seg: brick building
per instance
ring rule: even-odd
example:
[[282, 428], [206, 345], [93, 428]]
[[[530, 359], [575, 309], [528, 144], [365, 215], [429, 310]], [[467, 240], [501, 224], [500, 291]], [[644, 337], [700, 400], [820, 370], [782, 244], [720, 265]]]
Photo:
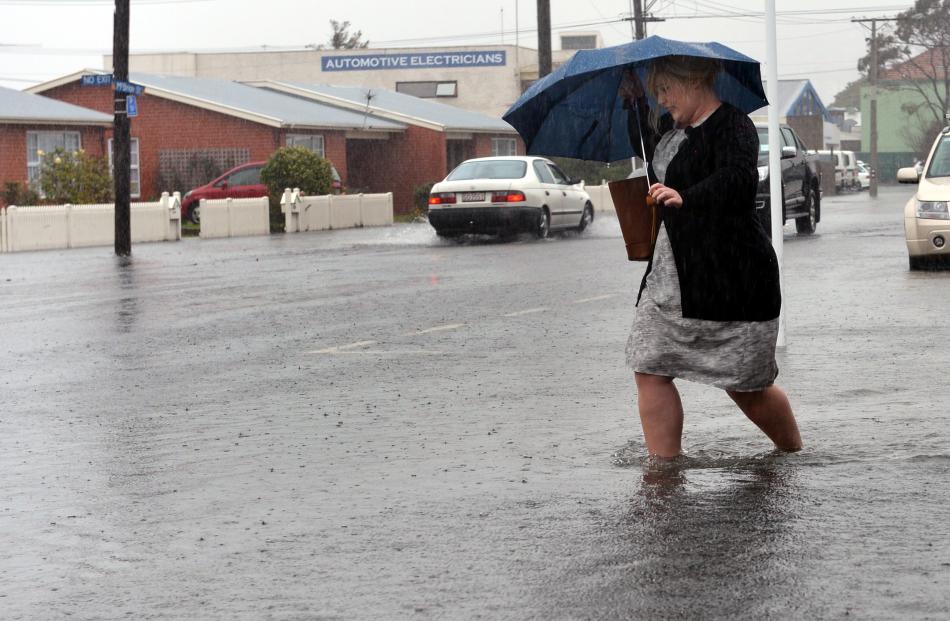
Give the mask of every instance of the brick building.
[[[307, 146], [331, 161], [351, 191], [393, 192], [396, 213], [412, 211], [414, 188], [442, 179], [452, 166], [465, 158], [497, 152], [524, 152], [512, 128], [500, 120], [404, 95], [374, 90], [368, 106], [364, 90], [347, 98], [339, 94], [320, 94], [312, 87], [267, 82], [267, 88], [227, 80], [133, 74], [130, 80], [146, 88], [138, 100], [138, 115], [132, 119], [133, 187], [140, 189], [135, 198], [151, 199], [164, 191], [185, 191], [207, 182], [225, 170], [239, 164], [267, 159], [277, 148], [286, 145]], [[82, 85], [80, 72], [30, 88], [34, 93], [104, 112], [112, 110], [112, 88]], [[425, 105], [412, 108], [411, 99]], [[421, 113], [433, 118], [414, 116]]]
[[[166, 191], [185, 191], [210, 180], [225, 170], [239, 164], [267, 159], [277, 148], [289, 144], [303, 144], [330, 160], [345, 180], [347, 175], [346, 142], [348, 134], [357, 130], [361, 135], [382, 135], [406, 130], [406, 125], [367, 115], [357, 114], [343, 109], [306, 101], [226, 80], [199, 79], [133, 74], [130, 80], [145, 87], [145, 92], [138, 97], [138, 116], [131, 118], [132, 162], [133, 198], [151, 199]], [[80, 72], [30, 88], [31, 92], [103, 112], [113, 110], [112, 86], [83, 86]]]
[[355, 112], [366, 112], [407, 126], [405, 133], [347, 141], [347, 158], [349, 169], [348, 185], [370, 192], [393, 191], [397, 205], [403, 205], [419, 187], [439, 181], [464, 160], [475, 157], [524, 154], [525, 148], [522, 140], [511, 126], [499, 119], [436, 102], [383, 89], [346, 86], [317, 85], [279, 81], [250, 82], [261, 88], [320, 103], [337, 106]]
[[91, 155], [101, 157], [106, 151], [106, 133], [111, 130], [112, 116], [30, 93], [0, 87], [0, 190], [8, 183], [16, 183], [23, 187], [39, 178], [41, 151], [51, 152], [57, 148], [68, 150], [82, 149]]

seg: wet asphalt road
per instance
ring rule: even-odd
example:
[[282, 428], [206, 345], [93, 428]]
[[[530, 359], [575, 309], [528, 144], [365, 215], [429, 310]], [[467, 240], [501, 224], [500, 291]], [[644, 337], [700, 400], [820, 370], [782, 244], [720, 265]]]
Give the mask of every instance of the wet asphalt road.
[[542, 241], [440, 243], [426, 225], [243, 239], [139, 245], [128, 263], [101, 249], [3, 255], [0, 268], [0, 619], [944, 619], [950, 616], [950, 453], [947, 445], [950, 273], [908, 273], [900, 210], [912, 190], [885, 187], [876, 203], [863, 194], [828, 199], [817, 236], [797, 239], [787, 226], [785, 252], [789, 347], [779, 353], [780, 380], [793, 402], [807, 447], [798, 455], [779, 456], [719, 390], [683, 382], [686, 463], [665, 469], [644, 464], [633, 383], [622, 356], [642, 266], [625, 262], [616, 220], [601, 217], [587, 233]]

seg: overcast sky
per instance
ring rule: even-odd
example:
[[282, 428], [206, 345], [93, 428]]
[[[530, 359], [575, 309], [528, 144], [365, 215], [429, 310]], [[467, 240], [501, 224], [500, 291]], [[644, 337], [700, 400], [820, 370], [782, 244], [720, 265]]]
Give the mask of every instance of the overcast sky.
[[[515, 43], [516, 17], [521, 45], [537, 47], [535, 0], [131, 0], [131, 51], [250, 49], [261, 46], [290, 47], [326, 43], [330, 35], [329, 19], [347, 20], [376, 48]], [[102, 68], [102, 54], [111, 52], [113, 0], [0, 0], [0, 85], [19, 89], [87, 67]], [[867, 29], [849, 21], [854, 17], [888, 17], [912, 5], [911, 1], [872, 0], [862, 7], [858, 0], [778, 0], [779, 77], [810, 78], [826, 105], [847, 82], [857, 77], [856, 60], [864, 54]], [[765, 63], [764, 0], [655, 0], [651, 13], [668, 21], [648, 25], [648, 34], [695, 41], [717, 40]], [[630, 23], [621, 20], [631, 13], [631, 0], [550, 0], [554, 46], [561, 31], [600, 31], [606, 45], [620, 44], [632, 38]]]

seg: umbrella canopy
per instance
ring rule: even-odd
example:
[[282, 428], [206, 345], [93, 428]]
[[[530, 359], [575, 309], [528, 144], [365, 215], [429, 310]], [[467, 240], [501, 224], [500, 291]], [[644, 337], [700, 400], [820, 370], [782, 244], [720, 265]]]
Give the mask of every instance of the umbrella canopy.
[[[763, 89], [758, 61], [717, 42], [701, 43], [678, 41], [651, 36], [640, 41], [596, 50], [580, 50], [566, 63], [531, 86], [503, 115], [503, 119], [515, 128], [525, 141], [528, 154], [565, 157], [606, 162], [621, 160], [636, 155], [630, 142], [627, 128], [628, 116], [618, 91], [625, 70], [629, 68], [637, 71], [642, 83], [646, 83], [647, 70], [651, 61], [666, 56], [691, 56], [721, 60], [723, 68], [714, 86], [720, 99], [747, 113], [768, 105]], [[658, 104], [651, 99], [651, 107]]]

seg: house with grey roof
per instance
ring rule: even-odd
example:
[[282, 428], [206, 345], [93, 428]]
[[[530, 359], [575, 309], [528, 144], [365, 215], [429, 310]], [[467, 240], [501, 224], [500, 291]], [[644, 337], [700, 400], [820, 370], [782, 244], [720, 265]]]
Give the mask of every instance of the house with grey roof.
[[[809, 79], [778, 80], [778, 110], [780, 123], [786, 123], [792, 127], [807, 146], [812, 149], [824, 149], [828, 143], [838, 145], [838, 131], [829, 112]], [[749, 114], [753, 121], [760, 123], [768, 123], [768, 105]], [[766, 83], [763, 81], [763, 89], [767, 93]]]
[[[8, 184], [18, 184], [22, 189], [38, 180], [40, 169], [40, 153], [51, 152], [57, 148], [73, 151], [82, 149], [95, 156], [105, 155], [106, 143], [105, 134], [112, 126], [112, 116], [100, 112], [31, 93], [0, 87], [0, 190], [5, 189]], [[0, 195], [0, 203], [5, 202]]]
[[[442, 179], [455, 164], [467, 158], [495, 153], [523, 153], [523, 148], [513, 129], [499, 119], [395, 93], [373, 90], [368, 95], [362, 89], [277, 83], [249, 84], [221, 79], [131, 73], [130, 80], [145, 87], [138, 99], [138, 115], [131, 120], [133, 143], [133, 179], [140, 179], [140, 197], [148, 199], [166, 191], [185, 191], [205, 183], [227, 169], [243, 163], [266, 160], [280, 146], [304, 146], [331, 160], [349, 191], [393, 192], [396, 213], [412, 211], [415, 189]], [[104, 112], [112, 109], [112, 88], [82, 85], [81, 75], [103, 71], [78, 72], [31, 88], [32, 92]]]
[[[267, 160], [274, 151], [283, 146], [305, 146], [330, 160], [345, 181], [347, 177], [347, 142], [352, 138], [376, 138], [384, 140], [391, 134], [402, 134], [407, 126], [402, 123], [329, 105], [308, 101], [223, 79], [177, 77], [132, 73], [129, 80], [144, 87], [144, 92], [137, 98], [137, 116], [131, 118], [133, 185], [140, 190], [134, 198], [151, 199], [166, 191], [185, 191], [208, 182], [223, 172], [240, 164]], [[83, 85], [81, 75], [93, 73], [106, 74], [99, 69], [78, 72], [32, 87], [31, 92], [104, 112], [113, 110], [112, 86]]]
[[[384, 179], [384, 187], [370, 187], [374, 192], [390, 188], [400, 196], [412, 196], [416, 189], [441, 179], [464, 160], [475, 157], [524, 154], [524, 145], [514, 128], [501, 119], [423, 98], [380, 88], [330, 85], [271, 80], [247, 82], [256, 87], [323, 104], [337, 106], [355, 112], [369, 113], [392, 121], [406, 124], [408, 128], [403, 137], [394, 137], [388, 145], [375, 140], [350, 143], [348, 160], [352, 179], [365, 179], [372, 175]], [[406, 162], [412, 163], [408, 171], [403, 167]]]

